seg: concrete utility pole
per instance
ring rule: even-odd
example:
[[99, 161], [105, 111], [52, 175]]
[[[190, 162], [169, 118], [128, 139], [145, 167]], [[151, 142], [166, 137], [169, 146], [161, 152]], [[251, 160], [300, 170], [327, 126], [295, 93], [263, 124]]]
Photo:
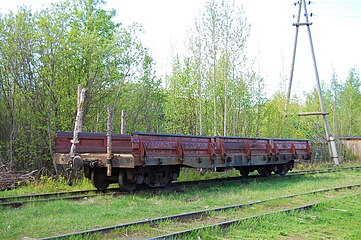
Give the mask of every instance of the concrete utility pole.
[[[313, 44], [310, 27], [313, 24], [309, 20], [307, 9], [306, 0], [301, 0], [296, 3], [298, 5], [298, 9], [297, 22], [292, 25], [296, 27], [296, 33], [294, 47], [289, 83], [286, 105], [286, 111], [287, 111], [290, 98], [294, 69], [296, 52], [298, 36], [299, 26], [307, 26], [307, 28], [309, 39], [311, 51], [313, 62], [317, 85], [317, 88], [320, 102], [321, 112], [317, 113], [313, 113], [312, 115], [322, 115], [324, 123], [326, 136], [327, 139], [330, 156], [334, 160], [335, 165], [339, 165], [338, 153], [335, 140], [330, 131], [328, 120], [324, 103], [318, 71]], [[304, 14], [306, 22], [302, 23], [300, 21], [301, 12], [302, 8], [302, 4], [304, 9]], [[310, 4], [310, 2], [307, 3]]]

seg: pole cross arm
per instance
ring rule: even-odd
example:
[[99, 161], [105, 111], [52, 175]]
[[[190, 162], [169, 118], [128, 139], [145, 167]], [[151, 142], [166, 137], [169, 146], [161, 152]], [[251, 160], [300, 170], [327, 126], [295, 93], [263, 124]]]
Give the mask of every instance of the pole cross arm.
[[306, 116], [321, 115], [329, 115], [329, 112], [306, 112], [302, 113], [299, 113], [296, 115], [301, 116]]
[[293, 26], [306, 26], [304, 25], [308, 26], [314, 24], [311, 22], [307, 22], [303, 23], [293, 23]]

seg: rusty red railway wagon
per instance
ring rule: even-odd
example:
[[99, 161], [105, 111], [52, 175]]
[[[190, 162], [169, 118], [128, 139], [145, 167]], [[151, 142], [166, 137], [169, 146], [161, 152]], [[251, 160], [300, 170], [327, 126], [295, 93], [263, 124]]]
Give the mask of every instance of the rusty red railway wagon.
[[75, 156], [71, 157], [69, 153], [73, 136], [73, 132], [56, 132], [55, 137], [55, 153], [54, 157], [57, 164], [69, 164], [79, 169], [83, 168], [85, 176], [90, 179], [96, 188], [104, 191], [112, 183], [118, 183], [121, 189], [127, 191], [135, 190], [136, 186], [144, 183], [151, 187], [165, 186], [178, 178], [181, 167], [200, 168], [212, 168], [221, 171], [227, 168], [234, 168], [239, 170], [242, 176], [246, 176], [251, 172], [257, 170], [260, 175], [268, 176], [273, 172], [277, 174], [284, 175], [293, 168], [295, 159], [311, 159], [311, 145], [309, 140], [295, 139], [250, 138], [246, 137], [216, 137], [181, 135], [158, 134], [148, 133], [133, 133], [129, 135], [111, 134], [112, 147], [111, 158], [107, 152], [107, 134], [91, 133], [79, 133]]

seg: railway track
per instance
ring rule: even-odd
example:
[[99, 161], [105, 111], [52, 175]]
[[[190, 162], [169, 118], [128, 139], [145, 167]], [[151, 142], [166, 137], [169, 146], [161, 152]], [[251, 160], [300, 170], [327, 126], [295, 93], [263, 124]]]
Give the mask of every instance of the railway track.
[[[60, 200], [81, 200], [81, 199], [104, 195], [108, 195], [116, 196], [130, 194], [126, 192], [122, 192], [117, 188], [107, 189], [106, 193], [98, 190], [85, 190], [71, 191], [50, 193], [26, 195], [5, 197], [0, 197], [0, 207], [13, 207], [15, 208], [20, 207], [27, 203], [40, 202], [44, 202]], [[279, 178], [300, 176], [312, 174], [319, 174], [349, 170], [360, 170], [361, 166], [355, 166], [353, 167], [331, 168], [316, 170], [306, 170], [294, 171], [284, 176], [272, 175], [269, 177], [262, 177], [259, 175], [251, 175], [246, 178], [241, 176], [224, 178], [218, 178], [205, 180], [185, 181], [179, 182], [175, 182], [166, 188], [167, 191], [176, 191], [183, 187], [192, 186], [207, 186], [212, 184], [221, 183], [238, 182], [242, 182], [247, 181], [251, 179], [264, 180]], [[141, 188], [140, 191], [151, 191], [155, 189]]]
[[[177, 221], [195, 218], [195, 217], [213, 213], [216, 212], [225, 211], [233, 209], [238, 209], [255, 205], [283, 199], [295, 198], [300, 196], [311, 195], [333, 191], [345, 190], [347, 189], [360, 188], [361, 184], [357, 184], [353, 185], [341, 186], [330, 188], [324, 189], [320, 189], [308, 192], [283, 196], [279, 197], [260, 200], [244, 204], [240, 204], [216, 208], [173, 215], [158, 218], [154, 218], [150, 219], [127, 223], [117, 225], [77, 232], [60, 235], [41, 238], [42, 240], [59, 239], [70, 238], [88, 235], [98, 233], [104, 233], [109, 232], [115, 230], [129, 228], [129, 227], [153, 224], [159, 223], [163, 221]], [[255, 218], [258, 218], [278, 213], [284, 212], [286, 213], [292, 211], [304, 210], [312, 207], [320, 203], [313, 203], [293, 208], [289, 208], [264, 214], [243, 218], [233, 220], [195, 228], [185, 230], [164, 235], [157, 236], [150, 239], [167, 239], [178, 238], [190, 233], [204, 229], [216, 227], [225, 227], [238, 222]]]
[[221, 228], [227, 227], [233, 224], [238, 223], [242, 221], [245, 221], [253, 219], [257, 219], [275, 214], [280, 213], [287, 213], [293, 211], [297, 211], [306, 210], [315, 206], [320, 203], [312, 203], [314, 204], [310, 204], [297, 207], [293, 208], [289, 208], [279, 211], [271, 212], [266, 214], [256, 215], [250, 217], [242, 218], [234, 220], [210, 225], [202, 227], [185, 230], [168, 234], [154, 237], [152, 238], [148, 238], [148, 240], [172, 239], [176, 239], [185, 235], [190, 234], [193, 232], [195, 232], [207, 229], [218, 227], [223, 227]]
[[0, 199], [0, 206], [7, 207], [20, 207], [27, 203], [39, 202], [43, 202], [59, 200], [76, 200], [83, 199], [87, 197], [93, 197], [101, 195], [115, 195], [126, 194], [125, 192], [121, 192], [116, 188], [112, 189], [108, 189], [105, 193], [98, 190], [86, 190], [70, 191], [50, 193], [35, 194], [18, 196], [2, 197]]

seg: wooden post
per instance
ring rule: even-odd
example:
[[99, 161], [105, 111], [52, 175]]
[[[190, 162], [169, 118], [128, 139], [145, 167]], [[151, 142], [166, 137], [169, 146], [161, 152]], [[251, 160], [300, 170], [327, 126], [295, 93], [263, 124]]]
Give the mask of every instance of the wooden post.
[[124, 110], [122, 110], [121, 115], [121, 134], [126, 134], [126, 111]]
[[111, 176], [112, 172], [111, 159], [112, 161], [112, 136], [111, 138], [112, 130], [112, 111], [110, 107], [108, 107], [107, 110], [108, 114], [107, 123], [107, 160], [107, 165], [106, 163], [107, 169], [107, 176]]
[[80, 85], [78, 85], [78, 93], [77, 104], [78, 102], [77, 109], [77, 113], [75, 123], [74, 125], [73, 140], [71, 140], [72, 145], [71, 146], [70, 152], [70, 156], [72, 159], [75, 155], [76, 150], [76, 146], [79, 142], [78, 137], [78, 133], [82, 131], [82, 110], [84, 99], [85, 93], [85, 89], [82, 89]]
[[[291, 68], [291, 73], [290, 75], [288, 91], [286, 105], [286, 113], [287, 111], [290, 98], [292, 82], [294, 70], [295, 58], [297, 45], [299, 26], [306, 26], [308, 34], [313, 62], [315, 75], [316, 79], [316, 85], [319, 97], [321, 112], [314, 114], [307, 114], [310, 115], [322, 115], [324, 123], [325, 129], [325, 134], [327, 139], [330, 155], [334, 162], [336, 166], [339, 165], [338, 154], [334, 137], [331, 134], [327, 116], [324, 104], [321, 87], [315, 55], [313, 43], [311, 34], [310, 25], [312, 24], [309, 20], [307, 9], [307, 5], [305, 0], [296, 2], [299, 6], [297, 18], [297, 23], [293, 24], [296, 28], [296, 33], [294, 46], [293, 57]], [[302, 5], [304, 9], [304, 14], [306, 22], [302, 23], [301, 24], [300, 20]]]
[[[328, 144], [330, 155], [334, 162], [336, 166], [339, 165], [338, 153], [337, 150], [335, 140], [331, 133], [327, 116], [326, 115], [322, 115], [325, 127], [325, 131], [328, 143]], [[313, 61], [314, 68], [316, 79], [317, 87], [321, 108], [321, 112], [326, 112], [323, 99], [321, 86], [319, 78], [318, 70], [316, 62], [315, 54], [313, 44], [311, 33], [310, 26], [309, 24], [306, 24], [307, 29], [308, 33], [311, 50], [311, 53]], [[305, 0], [302, 0], [304, 4], [304, 14], [306, 21], [306, 23], [309, 23], [308, 13], [307, 12], [307, 8]]]
[[[291, 95], [291, 90], [293, 78], [294, 69], [296, 57], [297, 44], [298, 40], [299, 29], [299, 25], [293, 25], [296, 26], [295, 38], [293, 51], [293, 55], [291, 67], [289, 82], [287, 96], [285, 109], [287, 114], [288, 111], [288, 107]], [[300, 23], [300, 19], [302, 6], [302, 1], [299, 1], [299, 5], [297, 18], [297, 22], [298, 24]]]
[[296, 115], [301, 116], [306, 116], [321, 115], [329, 115], [329, 112], [306, 112], [302, 113], [299, 113]]
[[[79, 115], [78, 127], [78, 131], [81, 132], [82, 132], [82, 116], [83, 114], [82, 109], [83, 101], [81, 101], [81, 97], [83, 89], [82, 88], [80, 84], [78, 86], [78, 92], [77, 103]], [[80, 104], [81, 108], [79, 108], [79, 106]], [[84, 93], [85, 95], [85, 91], [84, 89]], [[84, 97], [83, 95], [83, 99], [84, 101]]]

